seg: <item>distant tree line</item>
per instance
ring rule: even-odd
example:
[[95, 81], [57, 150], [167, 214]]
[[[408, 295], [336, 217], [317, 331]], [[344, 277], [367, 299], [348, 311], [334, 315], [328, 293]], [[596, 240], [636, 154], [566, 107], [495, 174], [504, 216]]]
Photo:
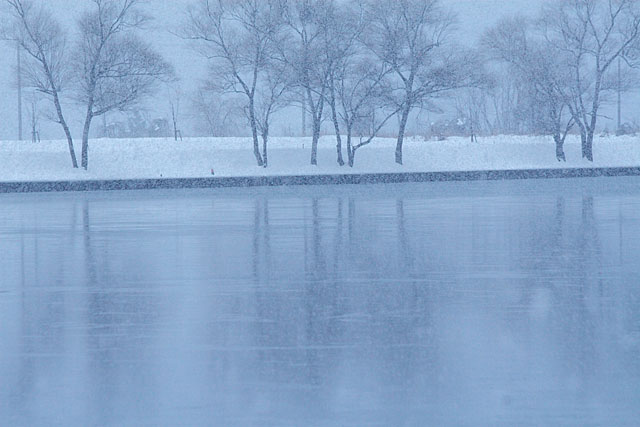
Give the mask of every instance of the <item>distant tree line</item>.
[[288, 105], [302, 104], [311, 120], [311, 164], [317, 165], [317, 148], [323, 122], [329, 120], [335, 127], [337, 163], [353, 165], [357, 151], [371, 142], [390, 119], [398, 117], [399, 127], [395, 160], [402, 165], [404, 138], [410, 114], [417, 108], [427, 108], [436, 99], [456, 89], [481, 86], [485, 79], [482, 64], [475, 53], [451, 42], [454, 18], [437, 0], [359, 0], [344, 2], [324, 0], [198, 0], [190, 8], [182, 36], [192, 41], [194, 48], [212, 62], [206, 88], [221, 93], [240, 95], [244, 100], [243, 109], [252, 132], [255, 159], [259, 166], [268, 166], [268, 137], [274, 113]]
[[346, 147], [348, 165], [353, 166], [357, 150], [371, 143], [393, 117], [398, 120], [395, 161], [402, 165], [404, 140], [410, 116], [416, 111], [438, 111], [437, 101], [445, 97], [453, 100], [459, 117], [453, 122], [433, 126], [433, 130], [465, 128], [474, 141], [475, 133], [521, 133], [551, 135], [555, 141], [557, 160], [566, 161], [563, 144], [572, 130], [580, 134], [583, 158], [593, 162], [593, 142], [603, 103], [611, 99], [611, 93], [631, 90], [639, 53], [640, 0], [556, 0], [548, 2], [534, 18], [506, 17], [482, 36], [480, 46], [470, 50], [455, 43], [455, 16], [438, 0], [233, 0], [196, 0], [190, 10], [182, 33], [211, 64], [207, 88], [222, 94], [238, 94], [244, 98], [243, 108], [252, 131], [255, 157], [258, 165], [266, 166], [269, 129], [274, 111], [301, 102], [311, 119], [312, 137], [311, 164], [317, 164], [317, 148], [322, 124], [326, 119], [335, 129], [338, 164], [344, 165], [343, 151]]
[[[337, 164], [354, 166], [358, 150], [372, 143], [383, 130], [397, 125], [395, 162], [403, 164], [403, 145], [410, 120], [423, 111], [440, 111], [445, 101], [456, 110], [457, 118], [429, 126], [436, 134], [465, 130], [474, 141], [476, 134], [512, 133], [550, 135], [555, 140], [557, 160], [565, 161], [564, 143], [570, 132], [580, 134], [583, 158], [593, 162], [593, 141], [604, 103], [633, 87], [640, 49], [640, 0], [554, 0], [547, 3], [534, 18], [508, 17], [483, 34], [479, 45], [472, 48], [456, 44], [456, 18], [441, 0], [192, 0], [176, 33], [209, 62], [205, 82], [193, 103], [208, 134], [222, 136], [239, 126], [238, 117], [243, 117], [251, 132], [253, 153], [258, 166], [269, 166], [269, 143], [275, 116], [284, 109], [301, 105], [310, 121], [311, 139], [310, 163], [316, 166], [319, 140], [324, 123], [335, 131]], [[73, 166], [77, 166], [73, 143], [60, 101], [63, 93], [87, 109], [82, 142], [81, 166], [87, 169], [89, 136], [92, 120], [111, 111], [127, 111], [159, 89], [159, 83], [175, 81], [172, 68], [144, 39], [142, 33], [149, 18], [141, 12], [140, 0], [90, 0], [72, 40], [48, 10], [44, 0], [2, 0], [11, 7], [14, 22], [9, 34], [29, 56], [23, 71], [29, 86], [46, 96], [55, 108], [57, 121], [66, 133]], [[178, 138], [179, 90], [170, 92], [171, 123], [162, 123], [162, 131]]]
[[[582, 156], [593, 162], [593, 142], [603, 103], [615, 92], [627, 91], [632, 87], [633, 79], [629, 71], [634, 69], [638, 63], [640, 24], [640, 2], [633, 0], [565, 0], [549, 2], [535, 19], [513, 18], [504, 19], [484, 36], [482, 43], [491, 60], [505, 67], [496, 74], [510, 83], [512, 94], [520, 105], [510, 110], [521, 114], [512, 119], [514, 126], [526, 126], [554, 136], [558, 160], [565, 160], [563, 146], [566, 136], [573, 128], [577, 128], [582, 142]], [[621, 64], [625, 65], [623, 76]]]

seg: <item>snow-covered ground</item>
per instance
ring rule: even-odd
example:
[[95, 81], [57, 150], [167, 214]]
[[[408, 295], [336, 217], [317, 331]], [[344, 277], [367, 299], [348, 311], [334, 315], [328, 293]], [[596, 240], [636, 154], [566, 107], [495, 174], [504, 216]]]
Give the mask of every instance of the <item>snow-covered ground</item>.
[[[325, 174], [491, 170], [640, 166], [640, 137], [598, 137], [594, 144], [595, 164], [581, 159], [579, 140], [571, 136], [566, 145], [567, 163], [556, 162], [554, 144], [550, 138], [509, 136], [481, 138], [478, 143], [472, 143], [466, 138], [451, 138], [445, 141], [426, 141], [420, 138], [406, 140], [404, 153], [405, 166], [394, 164], [395, 141], [391, 139], [380, 139], [358, 151], [355, 168], [339, 167], [336, 162], [335, 137], [325, 136], [320, 141], [317, 168], [310, 165], [310, 138], [272, 138], [270, 145], [270, 167], [266, 169], [257, 167], [253, 156], [251, 139], [247, 138], [191, 138], [177, 143], [170, 139], [138, 139], [120, 140], [98, 139], [90, 141], [89, 170], [73, 170], [65, 141], [44, 141], [40, 143], [5, 141], [0, 143], [0, 182], [153, 178], [185, 178], [210, 177], [212, 168], [218, 177], [244, 176]], [[80, 158], [80, 144], [76, 143], [76, 155]]]

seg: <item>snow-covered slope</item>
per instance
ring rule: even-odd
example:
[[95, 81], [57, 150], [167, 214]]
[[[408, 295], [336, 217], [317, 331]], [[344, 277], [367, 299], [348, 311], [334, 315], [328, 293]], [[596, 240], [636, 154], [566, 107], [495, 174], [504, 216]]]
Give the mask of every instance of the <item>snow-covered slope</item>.
[[336, 162], [335, 138], [327, 136], [321, 139], [317, 167], [310, 166], [310, 139], [296, 138], [273, 138], [270, 147], [270, 168], [258, 168], [253, 157], [251, 140], [247, 138], [194, 138], [175, 143], [172, 139], [92, 140], [90, 144], [88, 171], [72, 169], [65, 141], [44, 141], [40, 143], [0, 141], [0, 181], [39, 181], [146, 178], [210, 177], [212, 168], [217, 176], [292, 175], [356, 173], [524, 169], [539, 168], [640, 166], [640, 137], [598, 138], [594, 145], [595, 164], [581, 159], [579, 141], [572, 137], [566, 144], [567, 163], [556, 162], [554, 143], [548, 138], [507, 136], [480, 138], [479, 143], [471, 143], [468, 139], [454, 138], [441, 142], [410, 139], [405, 144], [405, 166], [394, 164], [395, 140], [381, 139], [358, 151], [355, 168], [339, 167]]

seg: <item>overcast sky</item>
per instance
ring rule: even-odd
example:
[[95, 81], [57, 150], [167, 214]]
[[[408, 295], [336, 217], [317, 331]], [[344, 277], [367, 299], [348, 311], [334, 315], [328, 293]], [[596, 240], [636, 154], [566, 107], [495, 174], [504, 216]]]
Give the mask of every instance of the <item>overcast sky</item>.
[[[153, 41], [175, 67], [178, 73], [185, 91], [194, 90], [203, 75], [203, 62], [190, 52], [184, 42], [171, 35], [169, 30], [178, 27], [183, 17], [185, 7], [193, 0], [148, 0], [150, 13], [155, 16], [154, 29], [149, 35]], [[459, 34], [464, 43], [474, 44], [481, 33], [501, 16], [522, 13], [535, 13], [543, 0], [444, 0], [442, 4], [455, 10], [459, 16]], [[14, 70], [15, 66], [15, 51], [6, 43], [3, 47], [5, 61], [0, 64], [0, 82], [4, 95], [0, 101], [0, 111], [3, 119], [0, 128], [0, 139], [15, 139], [17, 135], [17, 100]], [[61, 20], [74, 31], [76, 16], [89, 5], [89, 0], [42, 0], [56, 10]], [[81, 125], [81, 117], [80, 110], [71, 106], [68, 113], [74, 134], [78, 135]], [[42, 123], [43, 137], [61, 137], [57, 127]], [[167, 116], [167, 109], [162, 107], [160, 111], [149, 113], [155, 117]], [[25, 129], [27, 129], [27, 116], [25, 112]]]

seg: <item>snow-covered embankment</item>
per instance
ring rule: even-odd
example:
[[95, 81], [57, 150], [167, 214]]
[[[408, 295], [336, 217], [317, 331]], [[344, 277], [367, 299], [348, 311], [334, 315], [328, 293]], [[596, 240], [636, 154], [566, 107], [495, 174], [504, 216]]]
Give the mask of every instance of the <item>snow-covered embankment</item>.
[[417, 172], [440, 172], [563, 168], [620, 167], [640, 166], [640, 138], [634, 137], [597, 138], [594, 144], [595, 163], [585, 162], [581, 157], [579, 139], [570, 137], [566, 145], [567, 163], [559, 163], [555, 158], [555, 148], [550, 138], [502, 136], [479, 139], [479, 143], [471, 143], [468, 139], [452, 138], [446, 141], [425, 141], [420, 138], [409, 139], [405, 144], [404, 167], [394, 163], [395, 140], [380, 139], [358, 151], [355, 168], [337, 166], [336, 161], [335, 139], [329, 136], [321, 138], [317, 167], [310, 166], [310, 138], [273, 138], [270, 145], [270, 166], [266, 169], [257, 167], [253, 157], [251, 140], [247, 138], [190, 138], [178, 143], [170, 139], [127, 139], [119, 140], [97, 139], [90, 142], [89, 171], [71, 169], [66, 141], [44, 141], [40, 143], [0, 141], [0, 182], [36, 181], [188, 178], [210, 177], [213, 169], [216, 177], [267, 176]]

